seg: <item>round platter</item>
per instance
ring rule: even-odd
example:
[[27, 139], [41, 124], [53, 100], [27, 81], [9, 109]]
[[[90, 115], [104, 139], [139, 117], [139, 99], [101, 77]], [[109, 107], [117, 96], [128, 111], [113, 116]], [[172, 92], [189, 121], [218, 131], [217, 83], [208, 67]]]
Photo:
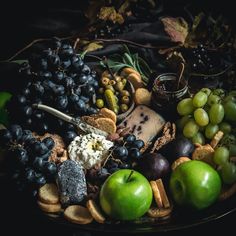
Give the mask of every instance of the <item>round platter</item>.
[[108, 232], [119, 233], [143, 233], [166, 232], [170, 232], [179, 231], [184, 229], [196, 227], [200, 225], [212, 222], [235, 212], [236, 212], [236, 207], [235, 203], [236, 199], [236, 195], [234, 197], [222, 202], [217, 203], [213, 206], [203, 211], [191, 213], [192, 212], [186, 212], [179, 209], [174, 209], [173, 213], [170, 219], [164, 221], [149, 222], [145, 222], [145, 218], [143, 222], [112, 223], [100, 224], [94, 222], [87, 225], [79, 225], [71, 223], [67, 221], [61, 216], [50, 214], [43, 213], [42, 211], [38, 210], [38, 214], [47, 220], [57, 224], [64, 225], [72, 228], [76, 230], [84, 230], [92, 232], [103, 232], [110, 233]]

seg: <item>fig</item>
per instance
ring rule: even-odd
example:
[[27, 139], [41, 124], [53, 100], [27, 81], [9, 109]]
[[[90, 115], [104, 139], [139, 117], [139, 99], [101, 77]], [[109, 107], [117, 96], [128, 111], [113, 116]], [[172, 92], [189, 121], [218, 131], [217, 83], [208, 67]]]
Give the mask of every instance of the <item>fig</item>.
[[141, 173], [149, 180], [156, 180], [163, 177], [167, 175], [170, 169], [170, 166], [168, 161], [162, 154], [158, 153], [147, 153], [143, 155], [143, 156], [137, 163], [137, 170]]
[[173, 161], [183, 156], [188, 157], [190, 157], [192, 153], [194, 150], [194, 145], [191, 140], [183, 136], [177, 136], [175, 140], [174, 140], [170, 143], [160, 150], [161, 154], [165, 155], [168, 159], [169, 160]]

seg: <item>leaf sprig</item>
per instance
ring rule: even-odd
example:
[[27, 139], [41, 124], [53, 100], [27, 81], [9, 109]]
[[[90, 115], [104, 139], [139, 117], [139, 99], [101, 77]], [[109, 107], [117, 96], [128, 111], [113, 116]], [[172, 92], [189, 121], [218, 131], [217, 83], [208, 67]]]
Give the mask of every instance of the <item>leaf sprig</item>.
[[145, 84], [147, 84], [151, 73], [152, 73], [152, 71], [146, 61], [139, 57], [138, 53], [136, 53], [132, 54], [129, 49], [126, 45], [123, 45], [124, 49], [124, 51], [123, 55], [119, 54], [114, 54], [107, 58], [106, 63], [103, 61], [100, 62], [101, 66], [105, 68], [108, 65], [110, 69], [113, 73], [117, 73], [118, 72], [122, 69], [126, 67], [129, 67], [134, 69], [139, 72], [141, 76], [144, 83]]

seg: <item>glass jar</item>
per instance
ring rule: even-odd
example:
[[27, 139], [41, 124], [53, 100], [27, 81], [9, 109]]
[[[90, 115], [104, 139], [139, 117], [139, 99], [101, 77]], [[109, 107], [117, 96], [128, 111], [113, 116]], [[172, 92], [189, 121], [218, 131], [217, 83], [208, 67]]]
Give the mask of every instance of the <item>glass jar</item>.
[[178, 102], [184, 98], [188, 96], [188, 82], [186, 79], [182, 78], [179, 85], [179, 88], [177, 88], [177, 83], [178, 83], [177, 79], [177, 74], [173, 73], [165, 73], [160, 75], [155, 78], [152, 90], [152, 98], [153, 108], [167, 119], [170, 120], [174, 119], [177, 115], [176, 108]]

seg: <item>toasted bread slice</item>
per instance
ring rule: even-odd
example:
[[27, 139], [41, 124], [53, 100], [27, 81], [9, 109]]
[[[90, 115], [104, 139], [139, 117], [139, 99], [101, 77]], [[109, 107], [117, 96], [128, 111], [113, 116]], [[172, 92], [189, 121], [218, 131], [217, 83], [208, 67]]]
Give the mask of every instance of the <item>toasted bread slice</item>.
[[102, 213], [100, 209], [99, 209], [97, 205], [94, 201], [90, 199], [90, 200], [87, 201], [86, 205], [89, 211], [93, 217], [95, 221], [97, 221], [99, 223], [103, 223], [105, 222], [105, 218]]
[[127, 77], [131, 74], [133, 73], [136, 74], [141, 77], [140, 73], [133, 68], [129, 67], [127, 67], [122, 70], [120, 75], [123, 77]]
[[166, 217], [170, 215], [172, 211], [172, 208], [171, 207], [167, 208], [160, 208], [152, 207], [148, 210], [147, 214], [149, 214], [147, 215], [153, 218], [161, 218]]
[[73, 223], [80, 224], [88, 224], [92, 222], [93, 220], [93, 218], [88, 209], [82, 206], [78, 205], [72, 205], [68, 207], [67, 207], [65, 211], [64, 212], [64, 217], [69, 221]]
[[160, 192], [160, 194], [164, 208], [168, 208], [170, 207], [170, 203], [168, 198], [163, 184], [162, 179], [158, 179], [157, 181], [156, 179], [156, 183], [158, 188]]
[[56, 185], [57, 184], [51, 183], [47, 183], [39, 189], [39, 200], [44, 203], [49, 204], [55, 204], [59, 203], [59, 196], [58, 189]]

